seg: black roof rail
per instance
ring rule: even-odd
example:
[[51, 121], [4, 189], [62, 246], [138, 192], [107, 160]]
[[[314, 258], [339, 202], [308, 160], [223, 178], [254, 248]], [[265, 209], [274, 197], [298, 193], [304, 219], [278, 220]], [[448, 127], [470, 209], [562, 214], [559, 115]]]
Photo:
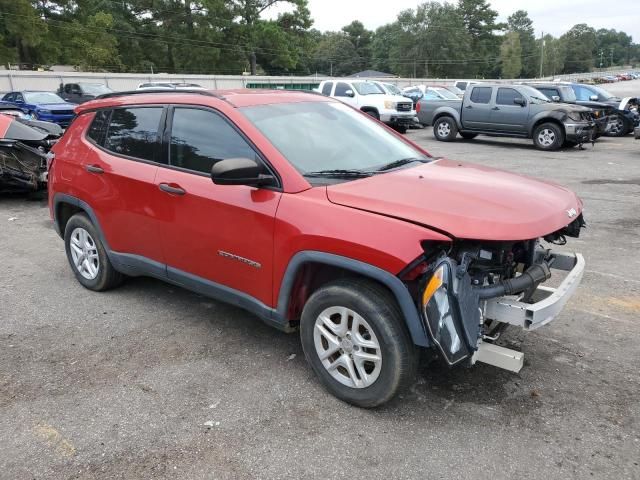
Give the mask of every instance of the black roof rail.
[[195, 89], [182, 89], [162, 88], [158, 88], [139, 90], [125, 91], [108, 93], [97, 96], [95, 99], [101, 99], [114, 98], [124, 96], [147, 94], [170, 93], [175, 93], [197, 94], [222, 99], [224, 98], [220, 95], [207, 90]]

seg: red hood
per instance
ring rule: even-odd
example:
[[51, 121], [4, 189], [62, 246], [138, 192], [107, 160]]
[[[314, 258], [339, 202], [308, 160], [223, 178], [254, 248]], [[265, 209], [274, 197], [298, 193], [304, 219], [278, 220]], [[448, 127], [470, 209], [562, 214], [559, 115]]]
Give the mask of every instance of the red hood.
[[431, 163], [327, 187], [328, 199], [333, 203], [407, 220], [446, 232], [457, 238], [481, 240], [518, 240], [538, 238], [558, 230], [572, 222], [575, 216], [570, 217], [568, 211], [574, 209], [579, 214], [582, 210], [582, 202], [573, 192], [561, 186], [482, 166], [445, 160], [438, 160]]

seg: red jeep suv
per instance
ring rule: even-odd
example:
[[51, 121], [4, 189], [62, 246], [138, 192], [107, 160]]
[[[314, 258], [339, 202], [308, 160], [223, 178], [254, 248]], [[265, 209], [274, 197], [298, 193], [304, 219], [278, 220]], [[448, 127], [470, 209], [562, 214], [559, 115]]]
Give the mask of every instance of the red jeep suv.
[[[556, 252], [549, 245], [566, 243], [566, 237], [577, 237], [583, 224], [581, 200], [565, 188], [493, 169], [436, 158], [372, 118], [336, 100], [309, 92], [241, 91], [133, 92], [107, 95], [76, 107], [77, 118], [54, 148], [49, 167], [49, 195], [51, 215], [77, 280], [88, 289], [100, 291], [115, 287], [127, 276], [147, 275], [244, 308], [275, 327], [287, 332], [299, 329], [306, 358], [324, 386], [336, 396], [355, 405], [370, 407], [382, 404], [413, 379], [420, 349], [433, 348], [447, 365], [473, 365], [477, 360], [517, 372], [522, 366], [523, 354], [495, 344], [505, 327], [513, 325], [530, 331], [553, 320], [580, 283], [584, 267], [582, 255]], [[551, 277], [551, 270], [562, 273], [554, 288], [540, 285]]]

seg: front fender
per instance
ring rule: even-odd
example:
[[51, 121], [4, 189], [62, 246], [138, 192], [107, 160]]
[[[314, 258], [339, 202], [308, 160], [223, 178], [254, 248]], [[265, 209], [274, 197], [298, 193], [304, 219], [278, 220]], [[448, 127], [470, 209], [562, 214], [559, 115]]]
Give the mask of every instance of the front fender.
[[563, 124], [567, 117], [567, 113], [563, 110], [553, 110], [551, 111], [543, 111], [538, 113], [531, 117], [528, 129], [528, 134], [530, 138], [533, 134], [533, 131], [536, 125], [544, 121], [550, 120], [559, 122]]

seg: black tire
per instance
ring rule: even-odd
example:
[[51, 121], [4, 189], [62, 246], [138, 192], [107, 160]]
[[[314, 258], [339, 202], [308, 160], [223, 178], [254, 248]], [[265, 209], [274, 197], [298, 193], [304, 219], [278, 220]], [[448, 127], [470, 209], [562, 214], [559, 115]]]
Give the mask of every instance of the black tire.
[[[74, 274], [81, 285], [88, 289], [95, 291], [103, 291], [108, 290], [117, 286], [121, 283], [124, 277], [122, 274], [114, 269], [110, 262], [97, 230], [91, 221], [85, 213], [77, 213], [70, 218], [66, 224], [64, 237], [65, 249], [69, 263]], [[86, 278], [79, 270], [75, 264], [71, 250], [71, 237], [76, 229], [83, 229], [89, 234], [92, 246], [94, 244], [98, 259], [97, 272], [94, 278]]]
[[378, 113], [376, 110], [372, 110], [370, 109], [368, 110], [363, 110], [366, 114], [376, 119], [377, 121], [380, 118]]
[[[417, 349], [411, 340], [400, 311], [393, 296], [382, 286], [366, 279], [352, 278], [337, 280], [322, 287], [310, 297], [304, 307], [300, 324], [300, 334], [303, 349], [307, 360], [325, 388], [332, 394], [341, 400], [360, 407], [370, 408], [378, 406], [390, 400], [401, 389], [406, 387], [414, 380], [417, 363], [419, 357]], [[316, 321], [322, 312], [331, 307], [346, 307], [361, 316], [368, 324], [379, 343], [381, 360], [378, 377], [369, 385], [358, 388], [346, 385], [335, 379], [323, 364], [315, 345]], [[333, 355], [352, 357], [345, 346]], [[349, 325], [353, 325], [353, 316], [348, 316]], [[354, 346], [353, 356], [358, 356]], [[355, 372], [357, 364], [352, 363]], [[334, 369], [339, 373], [339, 368]]]
[[394, 128], [397, 132], [402, 134], [406, 134], [407, 130], [407, 127], [405, 126], [395, 126]]
[[620, 114], [616, 114], [610, 129], [606, 132], [606, 136], [613, 137], [621, 137], [627, 135], [630, 131], [630, 127], [624, 115]]
[[537, 149], [548, 151], [552, 151], [560, 149], [565, 141], [565, 137], [563, 129], [555, 123], [547, 122], [539, 125], [534, 129], [533, 136], [533, 143]]
[[463, 139], [468, 140], [474, 139], [479, 134], [473, 133], [464, 132], [460, 132], [460, 136], [461, 135]]
[[434, 136], [437, 140], [446, 142], [450, 142], [455, 140], [458, 130], [455, 120], [449, 116], [445, 116], [438, 118], [434, 124], [433, 129]]

